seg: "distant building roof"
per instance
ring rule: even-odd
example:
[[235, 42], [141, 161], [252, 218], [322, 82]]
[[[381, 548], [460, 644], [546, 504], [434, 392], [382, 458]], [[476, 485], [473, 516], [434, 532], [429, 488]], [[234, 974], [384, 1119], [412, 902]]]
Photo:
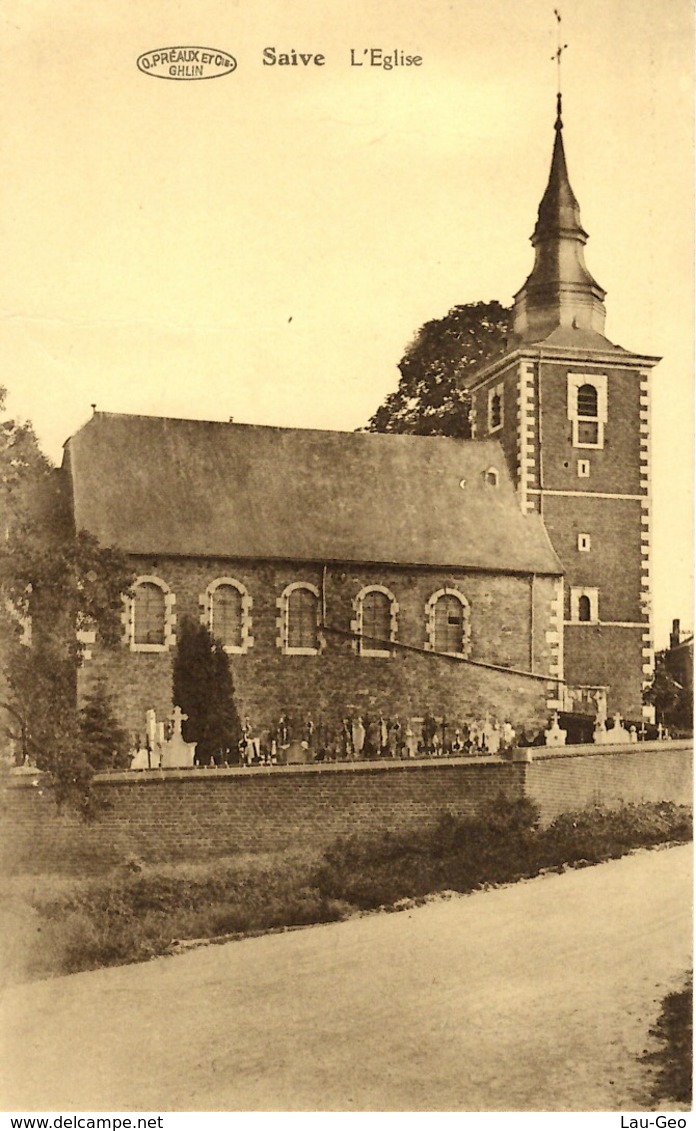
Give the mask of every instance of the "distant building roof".
[[[404, 435], [310, 430], [142, 416], [97, 413], [66, 443], [63, 463], [70, 480], [76, 528], [91, 531], [102, 543], [134, 554], [417, 564], [557, 574], [563, 572], [539, 516], [522, 514], [498, 442]], [[499, 475], [497, 488], [484, 481], [485, 472], [493, 467]]]

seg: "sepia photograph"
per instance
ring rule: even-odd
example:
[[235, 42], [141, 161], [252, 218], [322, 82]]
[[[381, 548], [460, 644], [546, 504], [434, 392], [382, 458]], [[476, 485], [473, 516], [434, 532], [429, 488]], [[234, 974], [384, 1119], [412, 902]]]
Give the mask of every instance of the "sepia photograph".
[[528, 1113], [591, 1113], [597, 1127], [686, 1127], [692, 1103], [694, 372], [694, 12], [687, 0], [413, 0], [202, 0], [197, 4], [7, 0], [0, 15], [2, 151], [0, 306], [0, 1104], [10, 1127], [136, 1129], [228, 1126], [231, 1113], [466, 1113], [478, 1128], [523, 1121]]

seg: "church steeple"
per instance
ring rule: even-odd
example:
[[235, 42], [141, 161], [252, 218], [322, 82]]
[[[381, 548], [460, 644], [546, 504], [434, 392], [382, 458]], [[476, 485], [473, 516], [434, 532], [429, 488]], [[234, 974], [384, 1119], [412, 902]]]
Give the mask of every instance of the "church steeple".
[[584, 262], [584, 246], [588, 237], [581, 224], [579, 206], [569, 181], [564, 148], [561, 97], [558, 93], [554, 145], [548, 183], [539, 206], [537, 222], [531, 240], [535, 253], [534, 266], [524, 285], [515, 297], [513, 316], [514, 333], [524, 341], [540, 341], [559, 327], [592, 330], [603, 335], [606, 312], [603, 301], [606, 293], [591, 276]]

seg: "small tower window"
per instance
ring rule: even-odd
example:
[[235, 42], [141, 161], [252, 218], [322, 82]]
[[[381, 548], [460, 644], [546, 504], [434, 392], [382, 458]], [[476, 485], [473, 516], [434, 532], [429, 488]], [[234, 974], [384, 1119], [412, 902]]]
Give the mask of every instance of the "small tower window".
[[578, 536], [577, 545], [578, 551], [585, 552], [590, 552], [591, 548], [591, 539], [589, 533], [579, 533]]
[[502, 428], [504, 420], [503, 405], [503, 384], [501, 383], [490, 389], [488, 395], [488, 431], [493, 432]]
[[491, 467], [484, 472], [484, 482], [487, 486], [496, 487], [499, 485], [499, 474], [497, 468]]
[[596, 587], [573, 588], [570, 591], [570, 605], [571, 623], [599, 623], [598, 607], [599, 591]]
[[581, 478], [590, 478], [590, 461], [585, 459], [579, 459], [577, 462], [577, 475]]

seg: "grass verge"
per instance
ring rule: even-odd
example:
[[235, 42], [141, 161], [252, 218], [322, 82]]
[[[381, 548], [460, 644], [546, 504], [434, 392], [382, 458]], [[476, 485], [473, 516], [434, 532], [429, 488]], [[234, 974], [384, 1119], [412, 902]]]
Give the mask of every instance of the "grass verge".
[[693, 974], [691, 973], [683, 989], [669, 994], [663, 1000], [661, 1014], [650, 1034], [658, 1043], [657, 1050], [646, 1053], [642, 1060], [656, 1070], [653, 1080], [651, 1099], [656, 1104], [663, 1102], [692, 1105], [693, 1047]]
[[333, 921], [363, 910], [395, 906], [445, 889], [466, 893], [493, 884], [507, 883], [548, 870], [596, 863], [638, 848], [692, 839], [691, 810], [670, 803], [634, 805], [616, 810], [597, 808], [563, 815], [546, 828], [539, 827], [537, 809], [528, 801], [509, 802], [502, 796], [467, 819], [444, 814], [431, 825], [409, 832], [337, 841], [321, 855], [299, 851], [194, 864], [126, 870], [92, 881], [61, 881], [58, 890], [51, 891], [48, 881], [6, 880], [2, 894], [0, 949], [5, 950], [3, 965], [5, 980], [25, 980], [144, 960], [171, 951], [178, 940], [258, 933], [274, 929]]

